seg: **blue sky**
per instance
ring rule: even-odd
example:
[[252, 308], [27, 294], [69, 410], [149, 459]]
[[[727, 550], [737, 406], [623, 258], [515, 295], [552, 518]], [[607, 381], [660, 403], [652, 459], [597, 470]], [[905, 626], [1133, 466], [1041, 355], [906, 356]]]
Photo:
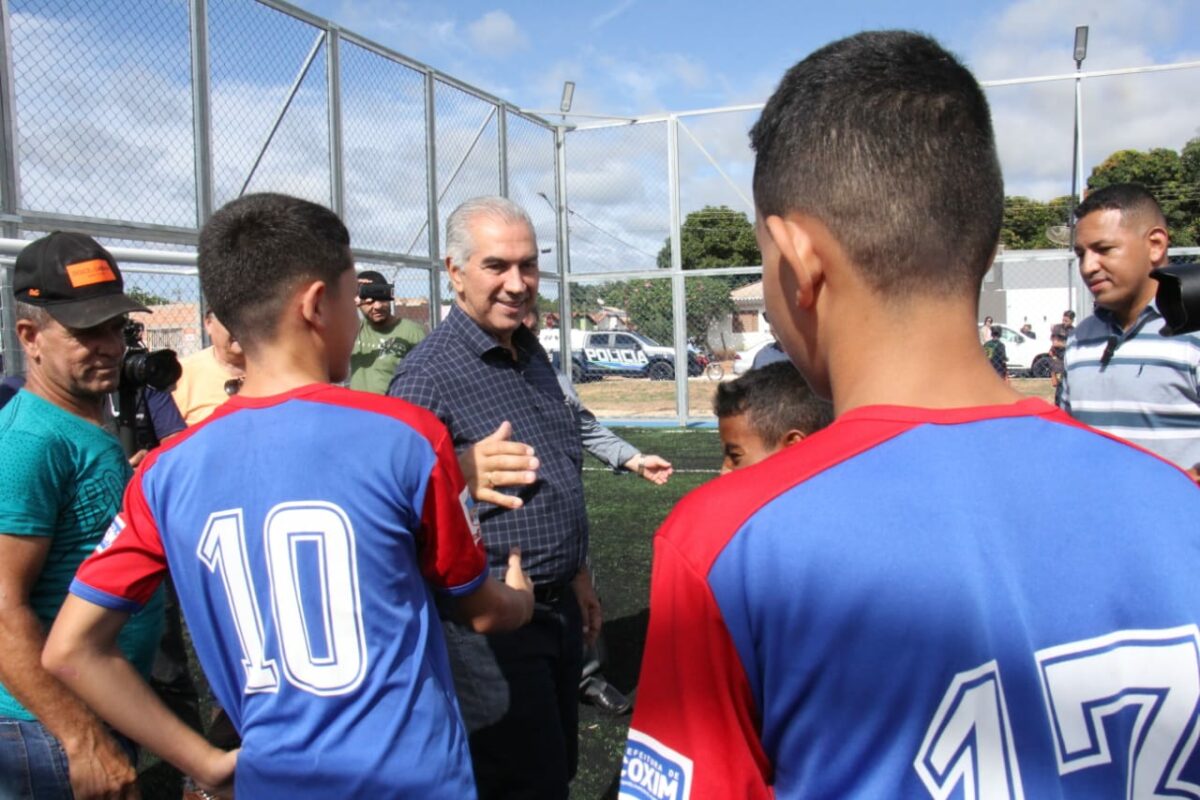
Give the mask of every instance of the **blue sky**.
[[[616, 0], [553, 3], [497, 0], [438, 3], [407, 0], [295, 0], [303, 9], [528, 109], [556, 109], [564, 79], [577, 82], [574, 111], [634, 115], [762, 102], [788, 67], [814, 49], [840, 36], [867, 28], [904, 27], [933, 33], [985, 81], [1070, 73], [1074, 27], [1091, 26], [1088, 70], [1200, 61], [1200, 47], [1187, 38], [1196, 25], [1197, 0], [988, 0], [978, 2], [838, 0], [821, 3]], [[143, 0], [67, 3], [57, 0], [10, 0], [22, 208], [184, 226], [196, 220], [186, 2]], [[330, 165], [324, 58], [318, 58], [258, 166], [251, 171], [301, 62], [316, 38], [316, 29], [248, 0], [210, 0], [208, 13], [213, 174], [217, 204], [234, 197], [249, 178], [249, 190], [277, 190], [330, 203]], [[420, 75], [348, 45], [342, 51], [344, 213], [359, 247], [421, 256], [427, 253], [424, 97]], [[567, 138], [567, 189], [572, 218], [572, 269], [595, 272], [650, 268], [670, 228], [665, 126], [660, 124], [573, 131]], [[1085, 171], [1119, 148], [1179, 147], [1200, 133], [1200, 69], [1086, 81], [1084, 97]], [[1069, 81], [989, 89], [1007, 193], [1044, 200], [1070, 192], [1074, 88]], [[746, 136], [756, 111], [682, 119], [679, 131], [679, 187], [683, 214], [720, 203], [747, 213], [752, 158]], [[437, 176], [442, 216], [468, 196], [499, 191], [498, 134], [490, 106], [442, 85], [437, 92]], [[548, 198], [556, 192], [552, 134], [532, 123], [509, 118], [509, 192], [533, 214], [539, 238], [553, 240], [556, 222]]]
[[784, 70], [805, 54], [835, 38], [867, 28], [900, 27], [929, 32], [966, 60], [983, 80], [1072, 71], [1071, 49], [1074, 26], [1089, 24], [1092, 44], [1085, 67], [1092, 70], [1193, 59], [1200, 51], [1186, 35], [1195, 25], [1196, 4], [1187, 0], [1044, 0], [952, 2], [933, 0], [918, 3], [889, 0], [840, 0], [816, 4], [766, 0], [744, 5], [718, 0], [613, 0], [553, 4], [523, 0], [445, 3], [395, 2], [391, 0], [297, 0], [299, 6], [526, 107], [556, 108], [563, 79], [577, 80], [576, 110], [634, 114], [763, 100]]

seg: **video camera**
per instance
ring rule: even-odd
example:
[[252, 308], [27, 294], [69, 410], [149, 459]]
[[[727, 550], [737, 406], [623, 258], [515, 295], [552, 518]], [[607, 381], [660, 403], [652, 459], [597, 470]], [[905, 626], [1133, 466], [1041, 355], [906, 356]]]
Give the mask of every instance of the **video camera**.
[[1151, 271], [1151, 276], [1160, 282], [1156, 296], [1156, 306], [1165, 319], [1171, 335], [1176, 335], [1194, 332], [1200, 330], [1200, 264], [1169, 264]]
[[365, 283], [359, 285], [358, 297], [360, 301], [392, 301], [394, 297], [394, 289], [391, 284], [377, 283]]
[[163, 391], [170, 389], [182, 375], [182, 368], [174, 351], [167, 349], [151, 351], [143, 341], [144, 325], [132, 319], [126, 321], [123, 331], [126, 347], [120, 370], [121, 376], [117, 394], [117, 420], [118, 436], [127, 455], [134, 455], [138, 450], [158, 445], [144, 395], [144, 389], [148, 386]]
[[128, 386], [137, 389], [148, 385], [160, 390], [167, 390], [177, 382], [182, 373], [182, 368], [174, 351], [167, 349], [152, 351], [146, 346], [142, 338], [144, 331], [144, 324], [131, 319], [126, 321], [123, 331], [126, 349], [121, 366], [121, 388]]

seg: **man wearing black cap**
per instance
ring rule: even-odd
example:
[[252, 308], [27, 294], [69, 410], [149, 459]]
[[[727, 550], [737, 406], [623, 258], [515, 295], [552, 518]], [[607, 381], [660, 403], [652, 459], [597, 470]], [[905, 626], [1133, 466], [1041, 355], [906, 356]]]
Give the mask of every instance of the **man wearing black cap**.
[[[135, 786], [136, 774], [128, 751], [77, 697], [39, 666], [46, 632], [56, 615], [79, 563], [99, 545], [118, 509], [131, 469], [118, 441], [102, 428], [105, 396], [117, 388], [125, 346], [122, 332], [127, 312], [148, 310], [124, 294], [122, 276], [112, 256], [90, 237], [58, 232], [28, 244], [16, 261], [14, 284], [16, 331], [27, 362], [27, 384], [0, 411], [0, 633], [0, 796], [74, 797], [123, 797]], [[148, 674], [161, 630], [161, 593], [122, 630], [119, 643], [131, 662]]]
[[350, 388], [380, 394], [385, 394], [397, 366], [414, 346], [424, 338], [425, 332], [416, 322], [396, 316], [393, 309], [393, 287], [379, 272], [367, 270], [358, 273], [359, 294], [358, 305], [363, 317], [351, 356]]

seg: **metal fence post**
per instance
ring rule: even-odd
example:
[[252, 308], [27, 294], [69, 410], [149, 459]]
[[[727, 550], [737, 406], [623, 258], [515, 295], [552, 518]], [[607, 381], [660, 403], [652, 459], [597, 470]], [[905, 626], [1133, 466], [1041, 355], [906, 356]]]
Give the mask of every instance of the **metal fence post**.
[[668, 145], [668, 183], [670, 203], [671, 274], [672, 304], [675, 357], [675, 373], [677, 420], [680, 425], [685, 425], [689, 414], [688, 379], [688, 361], [685, 280], [682, 272], [680, 189], [679, 177], [678, 118], [672, 114], [667, 121]]
[[340, 216], [344, 216], [344, 187], [342, 141], [342, 123], [340, 81], [340, 30], [336, 24], [329, 23], [327, 29], [326, 48], [327, 68], [326, 72], [327, 82], [328, 126], [330, 170], [331, 209]]
[[508, 174], [507, 122], [507, 107], [500, 105], [497, 112], [498, 160], [499, 194], [504, 197], [509, 197]]
[[[17, 239], [19, 234], [17, 211], [19, 207], [19, 189], [16, 130], [13, 85], [10, 19], [10, 5], [8, 0], [0, 0], [0, 233], [4, 238]], [[15, 320], [12, 313], [13, 296], [11, 283], [12, 271], [8, 266], [0, 266], [0, 351], [3, 355], [3, 375], [21, 374], [24, 366], [23, 353], [15, 334]]]
[[567, 192], [566, 129], [560, 124], [554, 128], [555, 142], [555, 171], [557, 202], [556, 212], [557, 220], [557, 265], [559, 277], [559, 292], [560, 334], [559, 339], [560, 371], [570, 378], [572, 361], [571, 331], [573, 327], [569, 273], [569, 233]]
[[432, 71], [425, 71], [427, 190], [427, 234], [428, 250], [431, 266], [429, 278], [430, 282], [430, 325], [431, 329], [441, 322], [441, 262], [439, 238], [437, 157], [436, 138], [436, 103], [435, 80]]
[[[211, 130], [211, 113], [209, 87], [209, 71], [207, 17], [207, 0], [190, 0], [189, 5], [191, 52], [191, 82], [192, 86], [196, 225], [198, 231], [203, 227], [213, 212]], [[206, 300], [202, 292], [198, 292], [197, 321], [202, 345], [206, 347], [211, 343], [203, 322], [206, 314]]]

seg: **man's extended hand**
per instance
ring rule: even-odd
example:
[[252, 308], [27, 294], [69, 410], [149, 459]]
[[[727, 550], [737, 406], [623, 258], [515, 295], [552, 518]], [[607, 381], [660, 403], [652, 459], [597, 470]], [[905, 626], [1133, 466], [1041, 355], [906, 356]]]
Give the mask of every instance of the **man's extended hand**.
[[623, 466], [630, 471], [657, 485], [664, 485], [673, 473], [673, 467], [671, 463], [657, 455], [646, 455], [639, 453], [628, 460]]
[[537, 479], [536, 471], [539, 465], [532, 447], [523, 443], [511, 441], [512, 427], [510, 422], [504, 421], [495, 432], [459, 454], [459, 463], [473, 499], [510, 509], [520, 508], [523, 504], [523, 499], [495, 490], [501, 487], [533, 484]]
[[590, 572], [585, 565], [572, 580], [572, 587], [580, 606], [583, 623], [583, 634], [585, 643], [592, 646], [598, 638], [603, 623], [601, 606], [592, 583]]
[[107, 732], [97, 724], [80, 739], [64, 745], [68, 763], [69, 780], [75, 799], [82, 800], [137, 799], [141, 797], [137, 784], [137, 773], [125, 752]]

